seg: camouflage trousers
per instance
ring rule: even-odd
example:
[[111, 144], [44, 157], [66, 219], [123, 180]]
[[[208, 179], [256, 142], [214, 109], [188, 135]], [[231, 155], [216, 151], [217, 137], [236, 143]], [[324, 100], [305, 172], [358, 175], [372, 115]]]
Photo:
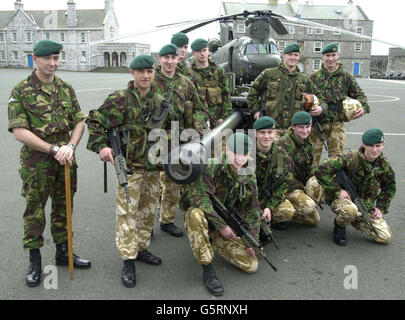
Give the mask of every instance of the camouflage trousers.
[[116, 234], [115, 239], [118, 250], [124, 259], [136, 259], [139, 251], [143, 251], [149, 248], [151, 238], [151, 234], [154, 223], [154, 215], [157, 207], [159, 196], [159, 171], [147, 171], [143, 169], [135, 169], [134, 173], [128, 176], [128, 188], [131, 203], [127, 203], [125, 189], [117, 184], [116, 205]]
[[[332, 211], [336, 213], [336, 223], [340, 226], [347, 226], [351, 224], [354, 228], [379, 243], [387, 243], [391, 241], [392, 233], [388, 225], [384, 219], [370, 219], [378, 234], [375, 234], [373, 229], [365, 220], [361, 215], [356, 205], [346, 198], [342, 200], [338, 199], [332, 202], [331, 207]], [[306, 186], [306, 193], [318, 203], [322, 204], [326, 202], [326, 196], [325, 189], [320, 185], [315, 177], [310, 177]]]
[[[346, 142], [346, 128], [344, 122], [332, 122], [322, 124], [323, 129], [326, 142], [328, 149], [328, 157], [332, 158], [344, 153], [344, 149]], [[319, 165], [322, 154], [323, 148], [323, 144], [318, 135], [315, 129], [312, 129], [310, 136], [311, 141], [314, 149], [313, 154], [313, 162], [312, 167], [316, 169]]]
[[160, 171], [160, 183], [162, 187], [162, 195], [160, 209], [160, 217], [159, 221], [164, 224], [173, 223], [175, 220], [175, 215], [177, 207], [178, 207], [181, 195], [181, 191], [183, 190], [183, 186], [175, 183], [170, 179], [164, 171]]
[[288, 194], [287, 199], [277, 206], [272, 214], [272, 223], [279, 223], [289, 221], [293, 221], [302, 224], [310, 226], [315, 226], [319, 223], [320, 219], [319, 215], [316, 209], [316, 203], [303, 191], [298, 189]]
[[[51, 232], [53, 240], [56, 245], [67, 242], [67, 227], [66, 204], [65, 181], [64, 166], [59, 165], [57, 161], [51, 158], [47, 154], [37, 155], [46, 161], [36, 161], [34, 168], [23, 164], [19, 171], [23, 182], [22, 187], [22, 195], [26, 200], [26, 208], [23, 216], [24, 222], [24, 227], [23, 248], [26, 250], [42, 248], [44, 241], [43, 234], [46, 224], [45, 213], [45, 209], [48, 198], [50, 197], [52, 202], [50, 216], [51, 220]], [[74, 194], [77, 188], [77, 171], [75, 167], [70, 170], [71, 180], [71, 194], [72, 208]]]
[[387, 223], [383, 218], [379, 219], [370, 219], [371, 224], [373, 225], [377, 233], [375, 233], [372, 227], [366, 221], [362, 216], [357, 207], [354, 203], [347, 199], [338, 199], [332, 202], [331, 207], [332, 211], [336, 213], [336, 223], [340, 226], [347, 226], [350, 224], [357, 230], [379, 243], [389, 243], [392, 238], [392, 233]]
[[252, 257], [246, 252], [246, 248], [243, 242], [238, 237], [238, 240], [230, 240], [223, 238], [217, 230], [211, 231], [208, 226], [208, 222], [203, 211], [197, 208], [189, 208], [186, 213], [184, 225], [189, 239], [192, 250], [195, 257], [200, 265], [207, 265], [211, 263], [214, 257], [214, 249], [222, 256], [232, 264], [239, 268], [243, 271], [249, 273], [253, 273], [257, 271], [258, 265], [258, 261], [257, 257]]

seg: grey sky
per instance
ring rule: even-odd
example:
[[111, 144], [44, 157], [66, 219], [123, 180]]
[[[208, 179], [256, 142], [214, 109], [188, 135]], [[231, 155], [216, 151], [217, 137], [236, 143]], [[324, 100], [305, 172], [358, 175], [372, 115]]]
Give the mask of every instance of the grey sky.
[[[114, 0], [114, 6], [115, 12], [119, 22], [121, 35], [140, 31], [153, 29], [158, 25], [191, 20], [218, 17], [222, 0], [177, 0], [173, 1], [155, 0], [138, 1], [132, 0]], [[405, 24], [404, 9], [405, 5], [402, 1], [394, 0], [377, 1], [373, 0], [354, 0], [354, 5], [360, 5], [370, 19], [374, 21], [374, 37], [379, 39], [405, 46], [405, 40], [402, 34]], [[153, 51], [158, 51], [160, 47], [169, 42], [172, 34], [181, 30], [181, 27], [171, 29], [130, 38], [122, 41], [147, 43], [151, 44]], [[25, 10], [49, 10], [66, 8], [67, 0], [54, 0], [50, 1], [36, 0], [22, 0]], [[218, 23], [210, 25], [189, 33], [191, 41], [197, 37], [210, 38], [216, 38], [219, 30]], [[104, 8], [104, 0], [75, 0], [78, 9], [85, 9]], [[372, 54], [388, 54], [388, 46], [373, 41]], [[346, 5], [348, 0], [313, 0], [313, 4]], [[0, 5], [0, 10], [14, 10], [14, 0], [1, 0]], [[246, 1], [259, 3], [268, 2], [265, 0]], [[305, 0], [300, 0], [299, 3], [305, 3]], [[287, 1], [280, 0], [280, 4]], [[238, 0], [229, 0], [234, 2]]]

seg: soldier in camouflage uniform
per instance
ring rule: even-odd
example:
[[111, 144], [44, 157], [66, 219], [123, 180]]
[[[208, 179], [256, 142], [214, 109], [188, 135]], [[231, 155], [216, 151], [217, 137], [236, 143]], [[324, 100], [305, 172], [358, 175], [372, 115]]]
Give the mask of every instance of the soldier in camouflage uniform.
[[[255, 239], [259, 240], [260, 218], [270, 220], [270, 212], [262, 213], [260, 209], [257, 194], [257, 185], [255, 176], [251, 168], [243, 168], [246, 163], [253, 144], [248, 136], [239, 132], [230, 136], [227, 141], [226, 156], [224, 155], [222, 164], [217, 164], [212, 158], [196, 182], [191, 185], [188, 196], [182, 198], [183, 205], [189, 208], [185, 215], [185, 227], [195, 257], [203, 269], [203, 279], [208, 291], [214, 295], [222, 295], [224, 291], [221, 282], [217, 277], [213, 267], [214, 249], [227, 260], [245, 272], [254, 273], [258, 267], [258, 261], [253, 248], [247, 248], [241, 240], [214, 210], [208, 194], [212, 193], [228, 208], [236, 208], [245, 221], [245, 226]], [[241, 169], [249, 170], [249, 174], [239, 175]]]
[[[49, 196], [52, 202], [51, 221], [51, 233], [57, 249], [55, 259], [57, 265], [68, 265], [67, 243], [68, 239], [67, 226], [64, 165], [68, 164], [73, 168], [70, 170], [71, 180], [72, 200], [77, 187], [77, 173], [74, 152], [83, 134], [85, 114], [81, 110], [74, 91], [71, 85], [54, 75], [59, 63], [59, 55], [62, 45], [50, 40], [42, 40], [34, 45], [34, 61], [37, 67], [27, 78], [15, 86], [11, 94], [8, 106], [8, 115], [9, 119], [8, 130], [13, 133], [16, 139], [24, 144], [20, 153], [20, 174], [23, 181], [22, 195], [26, 200], [26, 209], [24, 215], [24, 230], [23, 247], [30, 252], [30, 267], [25, 279], [28, 286], [39, 286], [42, 271], [40, 249], [44, 245], [43, 233], [45, 226], [45, 207]], [[91, 261], [84, 260], [74, 255], [74, 268], [90, 268]]]
[[232, 105], [230, 99], [230, 93], [229, 84], [224, 69], [221, 67], [216, 65], [209, 57], [209, 53], [208, 42], [203, 39], [196, 39], [191, 45], [192, 53], [194, 57], [191, 67], [193, 74], [193, 81], [197, 88], [201, 96], [201, 99], [208, 107], [210, 119], [210, 128], [213, 128], [221, 123], [225, 118], [229, 116], [232, 110]]
[[309, 80], [308, 76], [297, 68], [297, 64], [300, 58], [300, 47], [296, 44], [289, 44], [283, 52], [283, 61], [277, 67], [266, 69], [258, 76], [252, 85], [247, 98], [248, 107], [257, 120], [260, 115], [272, 117], [276, 122], [277, 132], [276, 141], [284, 134], [291, 125], [292, 116], [298, 111], [305, 110], [305, 103], [304, 94], [315, 94], [319, 99], [321, 104], [311, 109], [310, 114], [315, 117], [317, 117], [324, 112], [327, 107], [314, 84]]
[[[388, 213], [390, 204], [396, 192], [396, 185], [395, 174], [389, 163], [388, 159], [382, 153], [385, 146], [383, 131], [377, 129], [369, 129], [362, 135], [362, 145], [359, 150], [349, 152], [331, 159], [324, 160], [319, 167], [314, 170], [317, 181], [323, 188], [326, 193], [326, 202], [330, 205], [332, 210], [336, 213], [334, 232], [334, 242], [342, 246], [346, 244], [346, 226], [351, 225], [357, 230], [379, 243], [389, 243], [392, 237], [392, 233], [383, 216]], [[368, 224], [355, 205], [346, 190], [342, 189], [340, 185], [335, 181], [335, 175], [337, 171], [344, 169], [352, 181], [358, 194], [370, 210], [370, 221], [376, 231]]]
[[190, 79], [192, 78], [192, 73], [191, 68], [187, 65], [185, 61], [185, 56], [186, 58], [188, 48], [189, 40], [188, 36], [184, 33], [181, 32], [177, 33], [172, 36], [171, 43], [177, 46], [178, 48], [178, 62], [176, 68], [179, 73], [185, 76]]
[[[169, 134], [174, 134], [173, 130], [170, 132], [171, 121], [176, 121], [179, 127], [180, 133], [185, 129], [192, 128], [198, 130], [201, 134], [208, 121], [208, 113], [201, 101], [191, 80], [181, 74], [176, 67], [177, 63], [178, 49], [176, 45], [170, 44], [161, 48], [158, 59], [160, 64], [156, 69], [156, 73], [154, 83], [160, 95], [164, 96], [172, 107], [169, 113], [169, 120], [166, 129]], [[163, 170], [160, 176], [162, 190], [162, 194], [160, 214], [160, 229], [176, 237], [182, 237], [183, 233], [179, 228], [174, 225], [175, 213], [180, 200], [180, 193], [183, 187], [171, 181]]]
[[121, 142], [126, 144], [125, 154], [127, 167], [134, 172], [127, 175], [130, 203], [127, 202], [125, 189], [117, 183], [116, 208], [116, 245], [123, 259], [124, 264], [121, 276], [123, 286], [132, 287], [136, 286], [135, 265], [135, 260], [139, 260], [152, 265], [161, 265], [161, 259], [148, 251], [150, 243], [155, 213], [159, 196], [159, 171], [154, 163], [150, 163], [148, 155], [150, 147], [148, 140], [148, 136], [153, 126], [154, 115], [160, 114], [163, 97], [158, 94], [156, 87], [151, 85], [154, 77], [154, 59], [147, 55], [139, 55], [130, 63], [131, 73], [135, 80], [129, 82], [126, 89], [116, 91], [109, 95], [101, 107], [91, 111], [86, 121], [88, 125], [89, 136], [87, 148], [99, 154], [102, 161], [110, 162], [114, 161], [107, 132], [113, 128], [117, 128], [122, 132], [126, 132], [127, 140]]
[[[348, 97], [361, 101], [362, 107], [357, 112], [352, 119], [357, 119], [371, 111], [365, 95], [352, 74], [344, 70], [342, 64], [338, 63], [339, 55], [337, 44], [332, 43], [325, 46], [322, 52], [322, 56], [323, 64], [320, 70], [313, 73], [310, 77], [321, 93], [328, 105], [328, 110], [319, 117], [319, 121], [323, 128], [326, 141], [328, 148], [328, 157], [335, 157], [343, 153], [346, 141], [346, 130], [344, 121], [346, 121], [343, 109], [343, 101]], [[314, 131], [310, 136], [314, 146], [314, 158], [313, 167], [316, 168], [319, 164], [322, 152], [323, 146], [322, 142]]]
[[314, 226], [318, 224], [320, 219], [316, 206], [316, 202], [306, 194], [305, 189], [308, 180], [313, 176], [312, 167], [313, 155], [312, 157], [313, 148], [309, 137], [311, 130], [312, 118], [310, 114], [304, 111], [293, 114], [291, 130], [278, 141], [278, 145], [287, 152], [289, 158], [290, 158], [288, 171], [293, 175], [293, 179], [287, 179], [287, 183], [289, 190], [287, 198], [293, 206], [296, 211], [294, 215], [294, 220], [305, 225]]

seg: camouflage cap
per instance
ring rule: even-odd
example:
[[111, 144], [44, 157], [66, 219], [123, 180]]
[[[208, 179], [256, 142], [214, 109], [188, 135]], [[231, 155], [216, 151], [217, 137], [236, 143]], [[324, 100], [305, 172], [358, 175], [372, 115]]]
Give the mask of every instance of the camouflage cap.
[[335, 52], [338, 52], [338, 44], [336, 43], [331, 43], [327, 44], [322, 50], [321, 53], [323, 54]]
[[312, 124], [312, 117], [308, 112], [302, 111], [298, 111], [300, 112], [296, 112], [292, 118], [292, 124], [295, 125], [301, 125]]
[[43, 39], [36, 43], [33, 47], [33, 52], [35, 56], [39, 57], [48, 56], [52, 54], [59, 54], [61, 49], [62, 49], [63, 45], [57, 42], [51, 40], [45, 39]]
[[275, 120], [271, 117], [267, 116], [263, 116], [256, 120], [253, 125], [253, 129], [257, 130], [268, 129], [274, 129], [276, 128], [275, 124]]
[[293, 52], [300, 52], [300, 48], [298, 44], [294, 43], [292, 44], [287, 45], [283, 51], [284, 55], [285, 54]]
[[191, 44], [191, 49], [195, 51], [198, 51], [204, 49], [204, 48], [208, 47], [208, 41], [204, 39], [198, 38]]
[[130, 68], [133, 70], [148, 69], [153, 69], [154, 59], [152, 56], [143, 54], [136, 57], [132, 60], [130, 64]]
[[243, 133], [239, 132], [233, 134], [228, 138], [227, 143], [227, 147], [233, 152], [237, 154], [247, 154], [253, 147], [253, 143], [249, 136]]
[[380, 129], [374, 128], [370, 129], [369, 129], [363, 133], [362, 140], [363, 144], [367, 145], [365, 146], [370, 146], [384, 142], [384, 136], [383, 132]]
[[172, 55], [178, 55], [178, 47], [174, 44], [167, 44], [161, 48], [159, 52], [159, 56], [163, 56], [171, 54]]
[[171, 43], [176, 45], [177, 47], [181, 47], [188, 44], [189, 43], [189, 39], [187, 35], [184, 33], [181, 32], [177, 33], [172, 36]]

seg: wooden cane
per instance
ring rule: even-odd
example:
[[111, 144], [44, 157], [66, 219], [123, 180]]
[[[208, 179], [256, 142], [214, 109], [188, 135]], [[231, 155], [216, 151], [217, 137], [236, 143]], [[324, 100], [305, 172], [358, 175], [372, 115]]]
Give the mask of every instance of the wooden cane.
[[71, 193], [71, 185], [70, 172], [70, 168], [69, 164], [65, 164], [65, 180], [66, 202], [66, 212], [67, 216], [68, 238], [68, 253], [69, 271], [71, 280], [73, 280], [73, 272], [74, 268], [73, 263], [73, 250], [72, 227], [72, 216]]

